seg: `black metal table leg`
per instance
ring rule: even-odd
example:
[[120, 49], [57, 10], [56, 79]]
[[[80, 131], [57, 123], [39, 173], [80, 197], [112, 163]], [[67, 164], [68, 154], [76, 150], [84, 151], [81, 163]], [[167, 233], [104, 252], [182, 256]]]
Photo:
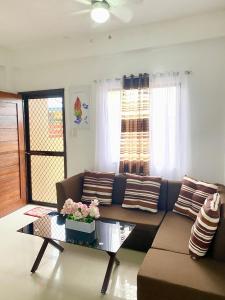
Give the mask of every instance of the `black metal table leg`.
[[53, 240], [49, 239], [48, 242], [53, 246], [59, 250], [61, 252], [65, 251], [64, 250], [64, 248]]
[[49, 243], [56, 248], [61, 252], [63, 252], [64, 248], [60, 245], [58, 244], [54, 241], [50, 239], [46, 238], [44, 238], [44, 240], [39, 252], [35, 261], [31, 270], [32, 274], [33, 272], [34, 274], [37, 269], [40, 263], [46, 249]]
[[103, 294], [105, 294], [107, 290], [109, 282], [109, 281], [111, 274], [114, 263], [114, 262], [118, 265], [120, 264], [119, 260], [116, 257], [116, 253], [107, 252], [110, 257], [106, 272], [102, 287], [101, 292]]
[[116, 256], [115, 257], [115, 261], [116, 265], [120, 265], [120, 262]]
[[48, 239], [44, 239], [43, 243], [39, 252], [35, 261], [31, 270], [32, 273], [34, 273], [37, 269], [39, 265], [45, 251], [49, 242], [49, 240]]

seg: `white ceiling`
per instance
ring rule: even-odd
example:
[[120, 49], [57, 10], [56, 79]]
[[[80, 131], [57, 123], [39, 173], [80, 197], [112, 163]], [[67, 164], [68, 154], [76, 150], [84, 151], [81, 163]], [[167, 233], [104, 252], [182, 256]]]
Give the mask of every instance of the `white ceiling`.
[[105, 24], [96, 27], [90, 19], [89, 15], [74, 16], [71, 12], [79, 11], [87, 7], [72, 0], [0, 0], [0, 46], [15, 48], [14, 47], [24, 45], [29, 45], [33, 43], [41, 42], [57, 39], [67, 39], [79, 37], [86, 35], [91, 36], [98, 32], [105, 32], [109, 33], [114, 30], [127, 27], [172, 19], [182, 18], [186, 16], [201, 14], [225, 9], [225, 0], [143, 0], [141, 4], [137, 5], [133, 5], [129, 4], [129, 0], [127, 5], [133, 10], [134, 16], [131, 22], [126, 24], [113, 17]]

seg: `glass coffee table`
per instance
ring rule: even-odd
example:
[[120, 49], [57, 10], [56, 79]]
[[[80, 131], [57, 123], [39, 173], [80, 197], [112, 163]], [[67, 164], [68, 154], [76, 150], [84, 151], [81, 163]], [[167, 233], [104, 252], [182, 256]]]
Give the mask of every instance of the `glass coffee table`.
[[119, 266], [120, 262], [116, 256], [122, 245], [131, 233], [135, 227], [135, 225], [129, 223], [105, 219], [100, 219], [96, 221], [96, 230], [91, 234], [83, 233], [78, 231], [65, 228], [65, 217], [57, 213], [54, 212], [29, 224], [18, 230], [18, 232], [41, 237], [44, 240], [39, 252], [33, 265], [31, 271], [33, 273], [37, 270], [48, 244], [50, 244], [55, 247], [61, 252], [65, 249], [55, 241], [63, 242], [104, 251], [110, 256], [101, 291], [102, 295], [106, 293], [112, 270], [114, 263]]

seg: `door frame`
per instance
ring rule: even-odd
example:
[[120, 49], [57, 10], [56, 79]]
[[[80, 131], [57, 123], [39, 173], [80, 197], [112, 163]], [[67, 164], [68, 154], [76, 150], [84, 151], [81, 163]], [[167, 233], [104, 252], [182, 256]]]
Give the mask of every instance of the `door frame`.
[[[51, 206], [56, 207], [58, 204], [48, 203], [32, 200], [32, 183], [31, 164], [31, 160], [28, 151], [30, 151], [30, 143], [29, 120], [29, 99], [36, 99], [60, 97], [62, 98], [62, 103], [63, 125], [63, 138], [64, 154], [62, 155], [64, 158], [64, 178], [68, 177], [67, 176], [67, 159], [66, 138], [66, 134], [65, 111], [65, 104], [64, 89], [51, 89], [47, 90], [41, 90], [35, 91], [21, 92], [20, 95], [22, 96], [24, 108], [24, 117], [25, 139], [25, 150], [26, 169], [27, 181], [27, 190], [26, 188], [27, 196], [27, 201], [32, 204], [40, 205], [45, 206]], [[44, 154], [41, 155], [59, 156], [59, 152], [50, 151], [50, 152], [46, 151], [40, 151]], [[36, 151], [32, 151], [34, 155]], [[51, 155], [51, 152], [56, 153]]]

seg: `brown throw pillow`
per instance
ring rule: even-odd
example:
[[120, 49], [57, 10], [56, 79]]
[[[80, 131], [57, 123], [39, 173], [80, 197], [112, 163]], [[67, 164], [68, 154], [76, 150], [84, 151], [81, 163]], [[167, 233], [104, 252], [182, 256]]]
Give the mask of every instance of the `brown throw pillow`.
[[112, 201], [112, 193], [113, 185], [115, 174], [113, 173], [93, 172], [85, 171], [84, 175], [83, 194], [81, 200], [84, 202], [90, 202], [93, 200], [97, 198], [100, 204], [109, 205], [111, 205]]
[[198, 181], [189, 177], [185, 176], [183, 179], [180, 193], [178, 199], [175, 204], [174, 207], [173, 211], [187, 216], [195, 220], [205, 200], [208, 196], [213, 194], [217, 192], [218, 187], [216, 185], [207, 183], [200, 181]]
[[161, 181], [161, 177], [142, 176], [130, 174], [127, 174], [127, 180], [125, 194], [123, 203], [121, 207], [128, 208], [136, 208], [154, 213], [158, 212], [158, 202], [160, 191]]
[[213, 238], [216, 232], [220, 218], [220, 197], [219, 193], [215, 193], [214, 195], [210, 195], [205, 201], [204, 205], [202, 207], [192, 228], [191, 235], [189, 242], [189, 251], [192, 258], [196, 259], [200, 257], [205, 256], [209, 248]]

